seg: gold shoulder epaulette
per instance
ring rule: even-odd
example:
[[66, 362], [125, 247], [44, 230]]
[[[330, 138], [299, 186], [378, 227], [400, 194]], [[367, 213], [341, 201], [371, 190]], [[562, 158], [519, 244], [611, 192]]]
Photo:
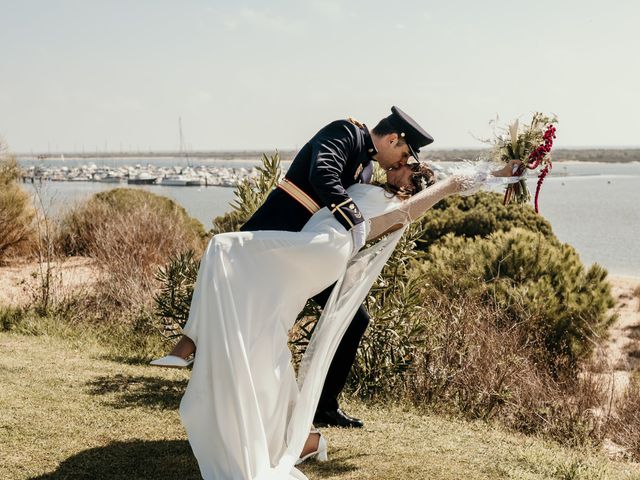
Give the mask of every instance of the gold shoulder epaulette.
[[364, 124], [363, 124], [354, 118], [349, 116], [347, 120], [351, 123], [360, 128], [364, 128]]

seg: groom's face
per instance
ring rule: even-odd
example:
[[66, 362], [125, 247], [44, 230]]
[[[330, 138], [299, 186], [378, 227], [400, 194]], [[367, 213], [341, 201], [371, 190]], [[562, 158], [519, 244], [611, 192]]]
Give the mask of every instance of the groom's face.
[[378, 152], [375, 159], [383, 170], [393, 170], [406, 165], [411, 155], [409, 147], [403, 139], [400, 139], [396, 133], [385, 135], [382, 140], [381, 145], [377, 145]]

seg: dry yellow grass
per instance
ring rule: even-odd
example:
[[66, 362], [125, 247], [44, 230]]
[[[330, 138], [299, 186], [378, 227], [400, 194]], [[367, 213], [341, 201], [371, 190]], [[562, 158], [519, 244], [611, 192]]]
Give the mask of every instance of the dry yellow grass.
[[[188, 372], [156, 369], [143, 365], [122, 364], [111, 360], [97, 344], [45, 336], [29, 336], [0, 332], [0, 373], [2, 377], [0, 400], [0, 479], [46, 479], [79, 478], [114, 479], [196, 479], [199, 475], [177, 412], [177, 407], [188, 378]], [[610, 461], [596, 452], [565, 449], [552, 442], [506, 432], [479, 422], [473, 423], [427, 415], [393, 406], [370, 406], [359, 403], [347, 403], [348, 411], [367, 420], [364, 430], [326, 429], [330, 459], [327, 464], [309, 463], [303, 469], [311, 479], [448, 479], [640, 479], [640, 467], [635, 464]]]

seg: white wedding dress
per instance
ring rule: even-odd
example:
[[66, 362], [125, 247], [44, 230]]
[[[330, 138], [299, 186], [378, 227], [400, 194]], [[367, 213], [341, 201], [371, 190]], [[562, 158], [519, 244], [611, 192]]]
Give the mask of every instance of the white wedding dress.
[[[351, 236], [324, 207], [314, 214], [301, 232], [267, 231], [225, 233], [212, 237], [202, 258], [185, 333], [198, 346], [190, 381], [180, 405], [180, 414], [203, 478], [219, 480], [268, 480], [307, 479], [294, 465], [303, 449], [331, 360], [350, 321], [391, 254], [404, 229], [400, 228], [349, 260], [352, 244]], [[451, 192], [430, 187], [431, 196], [425, 195], [421, 202], [413, 202], [414, 212], [401, 207], [408, 202], [391, 196], [380, 187], [357, 183], [347, 190], [367, 220], [388, 215], [397, 227], [403, 225]], [[288, 345], [288, 332], [307, 300], [337, 281], [337, 283], [319, 321], [296, 378]]]

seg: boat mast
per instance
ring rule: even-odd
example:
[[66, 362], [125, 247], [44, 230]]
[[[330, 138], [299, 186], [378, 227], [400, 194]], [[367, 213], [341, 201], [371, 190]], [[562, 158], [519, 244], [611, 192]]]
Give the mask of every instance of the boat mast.
[[180, 148], [180, 152], [185, 159], [188, 167], [191, 167], [190, 162], [188, 154], [184, 140], [182, 126], [181, 117], [179, 117], [179, 126]]

